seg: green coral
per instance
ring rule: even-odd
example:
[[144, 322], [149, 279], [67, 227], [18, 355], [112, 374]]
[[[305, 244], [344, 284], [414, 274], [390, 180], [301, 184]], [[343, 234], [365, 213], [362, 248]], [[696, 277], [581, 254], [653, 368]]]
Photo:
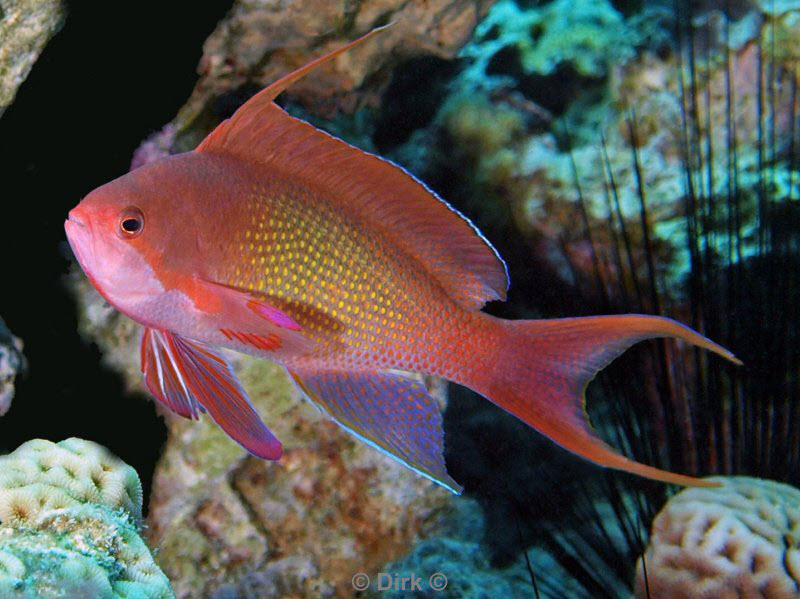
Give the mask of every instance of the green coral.
[[34, 440], [24, 444], [11, 454], [0, 458], [0, 596], [16, 599], [88, 597], [130, 599], [173, 598], [169, 582], [156, 564], [139, 534], [142, 516], [142, 487], [136, 472], [99, 445], [72, 437], [57, 444], [42, 440]]
[[634, 55], [633, 47], [639, 37], [635, 30], [627, 25], [620, 14], [606, 0], [556, 0], [539, 8], [522, 9], [512, 0], [502, 0], [495, 4], [488, 15], [477, 27], [474, 41], [462, 49], [461, 56], [471, 58], [475, 61], [471, 69], [478, 80], [485, 78], [488, 63], [497, 52], [508, 47], [515, 47], [519, 53], [521, 65], [526, 75], [549, 75], [562, 63], [569, 63], [580, 74], [591, 78], [606, 75], [611, 64], [624, 63]]

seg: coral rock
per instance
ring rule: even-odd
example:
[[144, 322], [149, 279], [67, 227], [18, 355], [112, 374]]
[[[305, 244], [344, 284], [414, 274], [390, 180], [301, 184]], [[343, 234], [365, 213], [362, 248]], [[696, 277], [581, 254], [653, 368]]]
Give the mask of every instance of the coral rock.
[[350, 113], [360, 104], [376, 104], [379, 90], [387, 81], [387, 77], [372, 77], [403, 58], [425, 53], [452, 59], [469, 38], [477, 22], [489, 9], [494, 0], [360, 0], [356, 2], [333, 2], [317, 0], [307, 2], [282, 3], [266, 0], [239, 0], [204, 44], [204, 53], [198, 68], [200, 79], [191, 97], [177, 118], [178, 132], [175, 151], [192, 149], [225, 114], [218, 114], [225, 95], [247, 84], [264, 87], [315, 57], [333, 49], [381, 24], [394, 21], [393, 26], [368, 43], [345, 54], [310, 77], [293, 85], [289, 93], [318, 114], [333, 115], [338, 108]]
[[0, 116], [14, 99], [17, 89], [25, 79], [48, 40], [59, 30], [64, 21], [65, 11], [61, 0], [3, 0], [0, 4]]
[[743, 598], [788, 599], [800, 596], [800, 490], [781, 483], [746, 477], [711, 477], [722, 487], [686, 489], [670, 499], [654, 521], [651, 542], [644, 556], [649, 596], [645, 587], [642, 559], [637, 565], [636, 597], [705, 598]]

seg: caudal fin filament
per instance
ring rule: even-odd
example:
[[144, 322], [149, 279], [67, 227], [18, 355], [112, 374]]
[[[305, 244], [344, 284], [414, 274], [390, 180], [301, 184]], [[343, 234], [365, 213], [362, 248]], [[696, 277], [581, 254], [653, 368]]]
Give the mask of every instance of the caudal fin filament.
[[732, 353], [687, 327], [671, 319], [654, 316], [630, 314], [622, 315], [526, 321], [503, 321], [500, 326], [506, 327], [498, 370], [486, 389], [476, 389], [497, 405], [511, 413], [561, 446], [599, 465], [629, 472], [660, 481], [682, 485], [715, 486], [698, 478], [672, 473], [628, 459], [603, 441], [591, 427], [585, 409], [585, 388], [597, 373], [633, 344], [649, 338], [674, 337], [716, 353], [737, 364], [742, 364]]

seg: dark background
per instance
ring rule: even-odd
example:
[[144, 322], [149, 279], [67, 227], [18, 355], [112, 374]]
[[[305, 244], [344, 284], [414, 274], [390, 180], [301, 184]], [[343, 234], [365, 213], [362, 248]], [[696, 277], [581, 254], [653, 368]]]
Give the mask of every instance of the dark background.
[[171, 2], [145, 0], [134, 2], [67, 2], [68, 14], [63, 28], [48, 44], [12, 104], [0, 118], [0, 165], [2, 209], [0, 216], [0, 259], [3, 263], [0, 290], [0, 315], [14, 334], [23, 339], [29, 367], [27, 375], [18, 380], [11, 410], [0, 421], [0, 455], [35, 437], [58, 441], [74, 435], [101, 443], [138, 470], [148, 492], [151, 473], [166, 436], [166, 429], [146, 396], [126, 397], [120, 377], [102, 367], [97, 348], [78, 337], [75, 305], [64, 284], [71, 256], [62, 225], [69, 210], [94, 188], [127, 172], [133, 152], [142, 140], [171, 120], [190, 94], [196, 80], [196, 68], [202, 53], [202, 43], [231, 6], [231, 1]]

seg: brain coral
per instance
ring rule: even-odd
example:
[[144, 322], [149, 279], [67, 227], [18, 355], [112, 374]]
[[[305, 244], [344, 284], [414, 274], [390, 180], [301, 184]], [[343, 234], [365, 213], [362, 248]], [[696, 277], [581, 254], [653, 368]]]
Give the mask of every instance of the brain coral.
[[[650, 544], [644, 556], [650, 597], [679, 598], [750, 598], [779, 599], [800, 597], [800, 490], [781, 483], [746, 477], [711, 477], [722, 487], [686, 489], [671, 498], [655, 519]], [[636, 597], [647, 597], [641, 559], [637, 565]]]
[[42, 440], [34, 440], [24, 444], [11, 454], [0, 457], [0, 597], [17, 599], [38, 598], [74, 598], [78, 597], [136, 599], [173, 597], [168, 580], [156, 565], [147, 547], [139, 536], [142, 502], [142, 488], [136, 472], [102, 447], [90, 442], [72, 438], [56, 444]]

